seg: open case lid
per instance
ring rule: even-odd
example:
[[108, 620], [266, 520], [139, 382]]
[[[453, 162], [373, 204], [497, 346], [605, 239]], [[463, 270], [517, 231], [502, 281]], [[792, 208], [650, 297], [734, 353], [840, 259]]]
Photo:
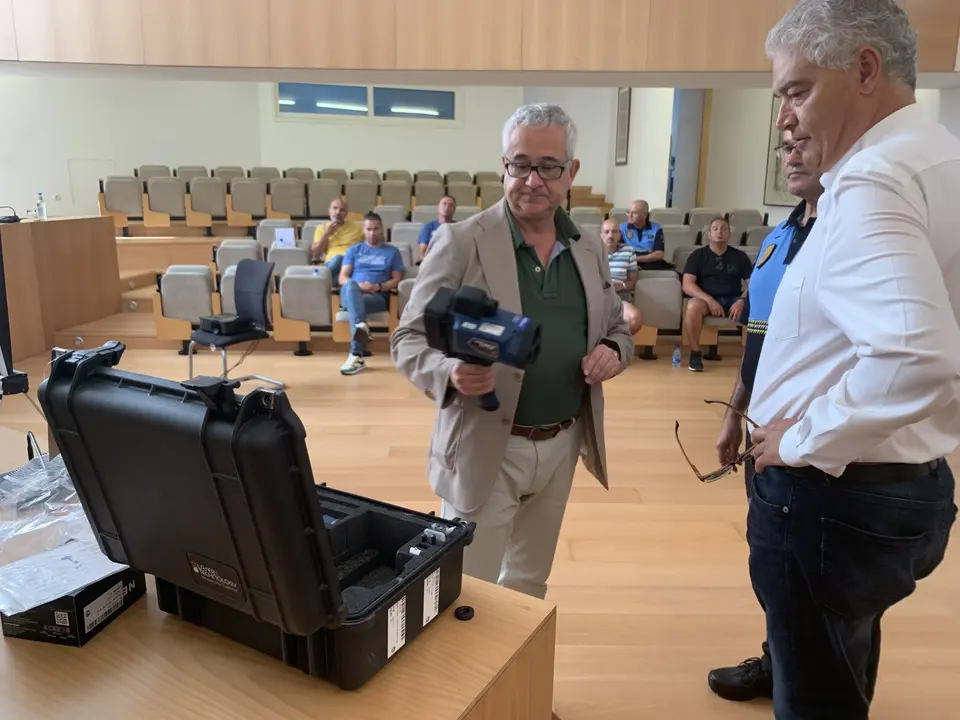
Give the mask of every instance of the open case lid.
[[292, 634], [305, 635], [339, 626], [346, 617], [328, 532], [324, 525], [305, 442], [305, 430], [285, 393], [258, 389], [244, 396], [235, 395], [236, 381], [199, 377], [183, 384], [115, 369], [125, 348], [118, 342], [100, 348], [66, 353], [52, 362], [50, 377], [38, 387], [40, 403], [105, 556], [273, 624]]

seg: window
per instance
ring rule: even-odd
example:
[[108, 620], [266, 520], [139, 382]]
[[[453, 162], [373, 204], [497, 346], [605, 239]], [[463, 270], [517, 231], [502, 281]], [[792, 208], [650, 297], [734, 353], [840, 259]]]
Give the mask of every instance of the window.
[[370, 120], [375, 118], [402, 121], [451, 123], [459, 120], [457, 92], [453, 90], [380, 86], [318, 84], [301, 83], [277, 83], [277, 113], [282, 116], [338, 116]]

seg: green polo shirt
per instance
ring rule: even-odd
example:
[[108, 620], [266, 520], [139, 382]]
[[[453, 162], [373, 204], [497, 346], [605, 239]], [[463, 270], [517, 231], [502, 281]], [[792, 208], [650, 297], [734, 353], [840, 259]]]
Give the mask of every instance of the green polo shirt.
[[533, 246], [527, 244], [510, 211], [508, 203], [504, 204], [515, 249], [518, 281], [523, 314], [541, 325], [541, 350], [536, 362], [526, 368], [514, 420], [514, 424], [526, 426], [548, 426], [570, 419], [580, 411], [587, 388], [582, 371], [582, 361], [587, 353], [587, 307], [582, 283], [570, 249], [570, 243], [580, 240], [580, 232], [564, 211], [558, 208], [555, 217], [557, 241], [547, 266], [543, 267]]

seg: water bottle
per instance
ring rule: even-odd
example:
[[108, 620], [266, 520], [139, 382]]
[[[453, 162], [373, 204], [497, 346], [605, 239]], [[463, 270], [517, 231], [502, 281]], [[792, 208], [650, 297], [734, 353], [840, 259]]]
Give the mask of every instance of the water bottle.
[[673, 352], [672, 357], [672, 368], [678, 368], [681, 366], [682, 356], [681, 349], [679, 344], [677, 344]]
[[37, 210], [37, 216], [39, 220], [47, 220], [47, 213], [46, 204], [43, 198], [42, 192], [38, 193]]

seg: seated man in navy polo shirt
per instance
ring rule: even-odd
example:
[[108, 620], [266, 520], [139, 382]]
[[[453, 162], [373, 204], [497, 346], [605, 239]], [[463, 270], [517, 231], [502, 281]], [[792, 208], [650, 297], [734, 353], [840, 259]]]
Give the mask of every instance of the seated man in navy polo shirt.
[[685, 312], [684, 327], [691, 350], [688, 369], [694, 372], [703, 372], [703, 366], [699, 340], [705, 316], [726, 317], [733, 323], [739, 323], [744, 306], [746, 293], [745, 282], [749, 280], [753, 264], [743, 251], [729, 246], [730, 232], [728, 221], [722, 218], [716, 218], [711, 222], [709, 232], [709, 244], [698, 248], [690, 255], [683, 270], [682, 279], [683, 292], [690, 297]]
[[628, 221], [620, 225], [620, 233], [625, 244], [635, 250], [639, 269], [669, 269], [669, 265], [665, 262], [664, 243], [664, 235], [661, 226], [649, 220], [649, 204], [641, 199], [631, 203], [628, 213]]
[[402, 257], [398, 249], [391, 245], [385, 245], [382, 219], [376, 213], [370, 212], [363, 218], [364, 242], [350, 247], [345, 254], [339, 278], [341, 307], [348, 312], [352, 338], [349, 356], [340, 369], [342, 375], [353, 375], [365, 369], [364, 354], [371, 338], [370, 329], [366, 321], [368, 315], [386, 311], [389, 305], [389, 293], [397, 288], [403, 277], [404, 269]]
[[457, 206], [454, 198], [446, 194], [439, 202], [437, 208], [438, 218], [423, 225], [418, 240], [419, 258], [419, 262], [422, 262], [429, 248], [429, 243], [441, 225], [445, 224], [452, 223]]

